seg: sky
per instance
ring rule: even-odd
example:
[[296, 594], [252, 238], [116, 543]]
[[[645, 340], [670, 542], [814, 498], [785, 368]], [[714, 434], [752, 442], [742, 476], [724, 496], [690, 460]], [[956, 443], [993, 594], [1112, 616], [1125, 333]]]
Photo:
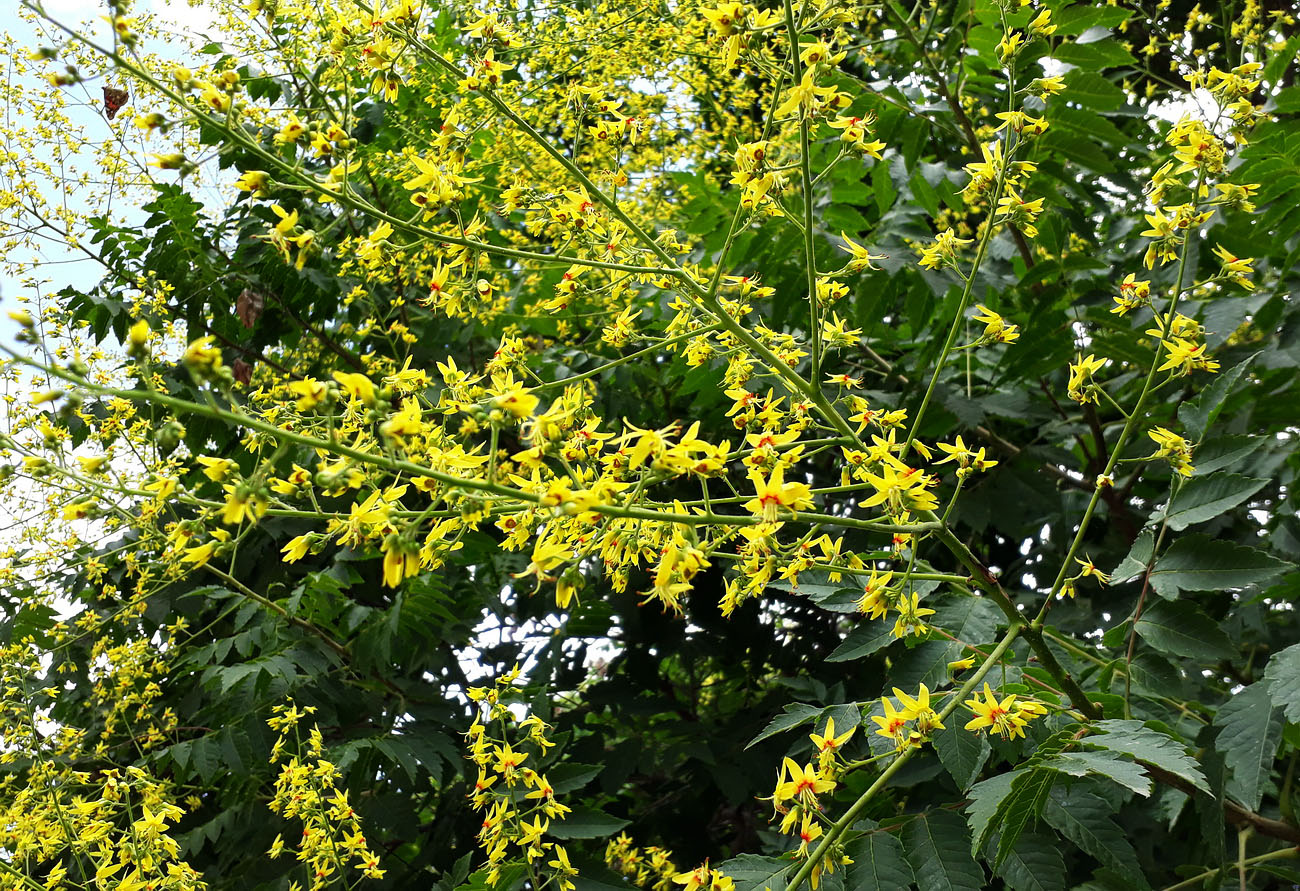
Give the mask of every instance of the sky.
[[[212, 27], [213, 17], [206, 8], [192, 6], [185, 0], [136, 0], [136, 10], [156, 14], [159, 25], [165, 30], [192, 35], [203, 33]], [[99, 280], [101, 271], [97, 264], [68, 250], [50, 247], [41, 252], [43, 259], [52, 264], [41, 277], [51, 279], [52, 291], [67, 285], [85, 289]], [[107, 29], [104, 0], [43, 0], [44, 7], [51, 17], [69, 24], [95, 22], [98, 29]], [[0, 341], [11, 346], [19, 327], [7, 317], [7, 312], [17, 308], [16, 297], [24, 290], [20, 282], [0, 265]], [[15, 15], [0, 24], [0, 28], [16, 36], [23, 45], [33, 46], [39, 43], [36, 32]], [[93, 134], [104, 122], [87, 120]], [[9, 258], [20, 262], [31, 259], [30, 255]]]

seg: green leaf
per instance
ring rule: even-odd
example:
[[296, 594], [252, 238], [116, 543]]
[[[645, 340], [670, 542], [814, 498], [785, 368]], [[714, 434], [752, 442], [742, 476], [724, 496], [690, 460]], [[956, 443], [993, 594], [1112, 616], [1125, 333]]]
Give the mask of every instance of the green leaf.
[[1278, 112], [1291, 114], [1300, 112], [1300, 86], [1289, 86], [1280, 90], [1275, 94], [1276, 108]]
[[933, 810], [920, 815], [906, 825], [903, 831], [903, 843], [919, 887], [928, 891], [980, 891], [984, 886], [984, 873], [970, 853], [969, 832], [966, 823], [959, 815], [947, 810]]
[[1264, 445], [1266, 441], [1264, 437], [1241, 435], [1220, 437], [1204, 443], [1196, 449], [1194, 460], [1196, 476], [1200, 476], [1232, 466], [1248, 457]]
[[1134, 690], [1156, 698], [1181, 697], [1185, 686], [1185, 677], [1172, 662], [1160, 654], [1147, 650], [1137, 654], [1128, 667]]
[[1072, 776], [1081, 777], [1089, 774], [1106, 778], [1145, 797], [1150, 795], [1153, 783], [1146, 775], [1141, 765], [1107, 752], [1071, 752], [1059, 754], [1044, 762], [1044, 766]]
[[569, 762], [555, 765], [545, 771], [546, 776], [556, 793], [565, 793], [575, 791], [583, 787], [603, 771], [605, 766]]
[[577, 807], [561, 821], [552, 823], [549, 832], [554, 837], [567, 840], [573, 839], [604, 838], [617, 832], [630, 824], [628, 820], [620, 819], [591, 808]]
[[[958, 640], [970, 644], [986, 642], [995, 638], [995, 632], [1000, 621], [1005, 622], [1003, 615], [987, 597], [964, 596], [945, 599], [938, 607], [929, 624], [949, 632]], [[960, 645], [953, 644], [952, 652], [960, 652]]]
[[1091, 71], [1096, 71], [1106, 68], [1124, 66], [1136, 66], [1136, 59], [1115, 39], [1105, 39], [1087, 44], [1065, 43], [1057, 47], [1053, 54], [1057, 61]]
[[1112, 582], [1117, 583], [1136, 577], [1144, 572], [1154, 551], [1154, 533], [1149, 529], [1145, 529], [1136, 538], [1124, 560], [1111, 571]]
[[1065, 791], [1060, 790], [1048, 800], [1043, 811], [1044, 820], [1085, 853], [1097, 860], [1116, 869], [1146, 885], [1136, 854], [1124, 831], [1110, 818], [1111, 808], [1107, 802], [1092, 792], [1079, 788], [1073, 788]]
[[501, 868], [499, 876], [495, 884], [489, 883], [490, 870], [486, 868], [477, 871], [470, 875], [467, 882], [459, 887], [455, 891], [512, 891], [522, 885], [526, 872], [526, 867], [522, 862], [505, 864]]
[[1237, 650], [1221, 627], [1191, 602], [1179, 602], [1159, 601], [1148, 606], [1136, 624], [1136, 630], [1150, 645], [1167, 654], [1192, 658], [1201, 663], [1235, 658]]
[[747, 749], [770, 737], [794, 728], [811, 721], [822, 712], [822, 708], [798, 702], [786, 704], [784, 713], [775, 717], [763, 730], [746, 744]]
[[1037, 821], [1048, 798], [1050, 792], [1058, 777], [1053, 770], [1039, 768], [1032, 771], [1024, 778], [1013, 785], [1013, 794], [1006, 799], [1001, 823], [998, 827], [999, 834], [996, 857], [993, 864], [995, 868], [1004, 861], [1023, 832], [1031, 821]]
[[1257, 549], [1199, 535], [1181, 537], [1161, 556], [1151, 574], [1151, 584], [1157, 593], [1166, 598], [1176, 597], [1180, 591], [1220, 591], [1264, 583], [1290, 568], [1292, 564]]
[[892, 626], [887, 623], [873, 622], [863, 622], [853, 629], [827, 658], [827, 662], [843, 662], [855, 660], [870, 655], [887, 646], [896, 639], [892, 636]]
[[1040, 145], [1064, 156], [1070, 160], [1098, 173], [1113, 173], [1116, 169], [1111, 156], [1093, 141], [1065, 128], [1050, 130], [1038, 140]]
[[978, 850], [989, 833], [996, 828], [997, 817], [1003, 803], [1012, 792], [1015, 781], [1025, 774], [1026, 770], [1014, 770], [982, 781], [971, 788], [967, 796], [970, 802], [967, 811], [967, 819], [972, 837], [972, 851]]
[[958, 721], [950, 719], [944, 729], [936, 731], [931, 738], [941, 762], [961, 790], [969, 789], [986, 762], [991, 752], [991, 747], [985, 735], [972, 733], [963, 729]]
[[918, 169], [913, 174], [909, 181], [913, 197], [927, 212], [931, 217], [939, 215], [939, 203], [938, 196], [934, 189]]
[[1300, 644], [1294, 644], [1271, 657], [1265, 670], [1263, 681], [1267, 686], [1273, 705], [1281, 709], [1287, 721], [1300, 724]]
[[1254, 683], [1235, 694], [1220, 707], [1214, 719], [1214, 725], [1220, 728], [1215, 747], [1221, 753], [1231, 773], [1228, 783], [1228, 792], [1252, 810], [1258, 810], [1276, 755], [1282, 732], [1282, 714], [1274, 705], [1264, 683]]
[[1127, 97], [1122, 89], [1103, 76], [1083, 69], [1074, 69], [1066, 78], [1066, 89], [1063, 95], [1071, 101], [1076, 101], [1093, 109], [1111, 110], [1119, 108], [1126, 102]]
[[1098, 6], [1085, 3], [1079, 3], [1066, 8], [1053, 15], [1052, 23], [1056, 25], [1056, 34], [1064, 36], [1079, 35], [1092, 28], [1116, 28], [1133, 15], [1132, 11], [1114, 7]]
[[1022, 834], [995, 871], [1007, 884], [1012, 891], [1063, 891], [1067, 887], [1065, 865], [1056, 840], [1039, 833], [1028, 832]]
[[847, 846], [846, 853], [854, 861], [847, 869], [845, 881], [845, 891], [891, 891], [910, 887], [914, 882], [913, 871], [904, 856], [902, 843], [890, 832], [880, 830], [870, 832]]
[[1142, 722], [1134, 720], [1105, 720], [1092, 725], [1093, 733], [1081, 740], [1085, 745], [1132, 756], [1135, 760], [1144, 761], [1178, 776], [1200, 790], [1209, 793], [1209, 787], [1196, 761], [1187, 751], [1184, 745], [1169, 735], [1145, 726]]
[[717, 865], [717, 868], [734, 881], [736, 891], [783, 891], [787, 883], [788, 875], [793, 875], [798, 865], [793, 861], [750, 854], [743, 854]]
[[1190, 438], [1199, 442], [1222, 410], [1225, 399], [1257, 354], [1254, 354], [1232, 368], [1217, 375], [1214, 380], [1200, 395], [1197, 399], [1186, 402], [1179, 406], [1178, 416]]
[[1192, 525], [1212, 519], [1242, 504], [1271, 481], [1265, 479], [1246, 477], [1238, 474], [1219, 473], [1206, 476], [1197, 476], [1184, 483], [1162, 514], [1170, 528], [1177, 531]]
[[971, 802], [968, 818], [972, 836], [972, 855], [980, 850], [989, 836], [996, 830], [1000, 834], [995, 865], [1005, 857], [1029, 821], [1037, 818], [1057, 777], [1052, 770], [1036, 767], [1015, 771], [986, 780], [972, 787], [969, 796]]

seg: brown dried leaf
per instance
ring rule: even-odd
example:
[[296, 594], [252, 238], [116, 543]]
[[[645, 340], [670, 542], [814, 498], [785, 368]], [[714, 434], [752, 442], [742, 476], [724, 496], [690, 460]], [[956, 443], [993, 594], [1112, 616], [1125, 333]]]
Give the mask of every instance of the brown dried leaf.
[[265, 300], [263, 295], [250, 289], [244, 289], [237, 299], [236, 308], [237, 315], [245, 327], [252, 328], [264, 310]]

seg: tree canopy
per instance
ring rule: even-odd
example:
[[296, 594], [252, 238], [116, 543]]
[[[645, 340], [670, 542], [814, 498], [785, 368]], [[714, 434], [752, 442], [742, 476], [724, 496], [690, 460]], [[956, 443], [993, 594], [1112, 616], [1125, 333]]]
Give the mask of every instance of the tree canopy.
[[21, 0], [24, 37], [10, 36], [0, 188], [0, 250], [14, 280], [1, 472], [9, 529], [0, 562], [0, 889], [436, 888], [440, 891], [734, 891], [1273, 887], [1300, 879], [1295, 787], [1300, 750], [1300, 624], [1296, 612], [1300, 206], [1300, 32], [1288, 2], [601, 0], [202, 0], [209, 25], [182, 35], [127, 0], [87, 24]]

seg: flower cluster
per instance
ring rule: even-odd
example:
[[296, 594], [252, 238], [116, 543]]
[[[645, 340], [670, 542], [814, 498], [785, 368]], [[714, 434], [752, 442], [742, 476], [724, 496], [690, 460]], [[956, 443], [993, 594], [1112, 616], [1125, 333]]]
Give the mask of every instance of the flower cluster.
[[79, 875], [92, 876], [99, 887], [167, 891], [199, 891], [206, 887], [197, 871], [181, 858], [175, 830], [187, 811], [178, 804], [174, 788], [138, 767], [95, 766], [79, 759], [89, 749], [84, 732], [71, 727], [51, 727], [50, 716], [60, 697], [61, 686], [41, 686], [43, 654], [30, 642], [7, 645], [0, 653], [0, 763], [7, 765], [0, 786], [1, 855], [5, 863], [20, 868], [29, 881], [12, 887], [65, 888]]
[[1000, 699], [992, 691], [989, 684], [985, 683], [983, 689], [983, 700], [978, 693], [974, 698], [967, 700], [963, 704], [976, 716], [965, 725], [965, 729], [976, 731], [983, 729], [1007, 739], [1024, 738], [1024, 730], [1031, 721], [1046, 714], [1048, 708], [1038, 701], [1015, 694], [1010, 694]]
[[545, 839], [553, 820], [561, 820], [571, 810], [556, 799], [554, 788], [540, 769], [548, 751], [554, 744], [549, 737], [550, 727], [534, 715], [519, 718], [511, 706], [516, 698], [515, 684], [520, 673], [517, 667], [488, 686], [471, 688], [468, 697], [482, 707], [466, 734], [469, 757], [478, 773], [469, 796], [472, 808], [483, 815], [477, 839], [487, 856], [488, 884], [495, 884], [508, 864], [521, 864], [535, 887], [572, 891], [577, 870], [571, 865], [567, 848], [558, 842]]
[[930, 689], [922, 683], [915, 698], [895, 687], [892, 691], [900, 706], [896, 708], [888, 696], [882, 697], [881, 702], [884, 712], [883, 716], [872, 715], [872, 719], [878, 726], [876, 733], [893, 742], [897, 750], [901, 751], [925, 742], [934, 731], [944, 728], [939, 716], [930, 705]]
[[681, 873], [672, 860], [672, 852], [654, 845], [639, 848], [634, 845], [631, 838], [625, 834], [621, 834], [606, 844], [605, 861], [610, 868], [623, 875], [634, 885], [647, 891], [670, 891], [676, 878]]
[[[378, 857], [370, 848], [347, 792], [336, 785], [341, 776], [334, 764], [324, 758], [324, 741], [319, 727], [314, 725], [303, 740], [299, 724], [317, 710], [311, 706], [300, 708], [291, 703], [275, 706], [267, 724], [279, 734], [273, 747], [270, 762], [280, 765], [270, 809], [284, 819], [295, 819], [302, 823], [301, 837], [294, 847], [296, 859], [305, 864], [311, 889], [321, 889], [339, 881], [352, 882], [349, 876], [379, 879], [385, 875]], [[267, 854], [274, 860], [287, 849], [282, 835], [277, 835]]]

